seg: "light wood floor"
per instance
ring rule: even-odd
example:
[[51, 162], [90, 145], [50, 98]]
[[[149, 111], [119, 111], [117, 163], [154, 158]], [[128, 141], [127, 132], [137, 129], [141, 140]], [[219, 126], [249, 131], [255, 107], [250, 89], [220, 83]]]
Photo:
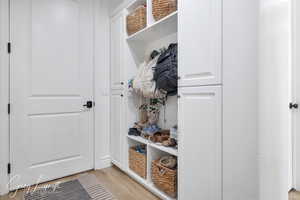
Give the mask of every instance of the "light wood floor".
[[[94, 171], [87, 172], [95, 175], [108, 190], [119, 200], [159, 200], [159, 199], [139, 184], [115, 167], [111, 167], [106, 169]], [[70, 180], [76, 178], [80, 174], [68, 177], [47, 183], [45, 184], [53, 184], [59, 181], [61, 182]], [[289, 196], [289, 200], [300, 200], [300, 192], [291, 192]], [[22, 200], [19, 192], [15, 198], [9, 198], [8, 194], [7, 196], [0, 197], [0, 200]]]
[[290, 192], [289, 196], [289, 200], [300, 200], [300, 192]]
[[[94, 171], [86, 172], [96, 175], [96, 177], [100, 180], [104, 187], [105, 187], [119, 200], [159, 200], [159, 199], [139, 184], [125, 174], [115, 167], [111, 167], [106, 169]], [[19, 192], [18, 195], [14, 198], [9, 198], [9, 196], [0, 197], [0, 200], [12, 200], [10, 199], [18, 200], [22, 200], [21, 195]], [[59, 181], [67, 181], [75, 178], [79, 175], [75, 175], [73, 176], [61, 179], [47, 183], [45, 184], [52, 184]]]

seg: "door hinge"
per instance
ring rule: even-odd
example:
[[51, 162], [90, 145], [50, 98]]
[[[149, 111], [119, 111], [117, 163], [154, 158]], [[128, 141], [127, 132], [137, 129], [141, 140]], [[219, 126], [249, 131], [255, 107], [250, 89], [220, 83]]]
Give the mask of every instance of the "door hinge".
[[9, 55], [11, 52], [11, 42], [8, 42], [7, 45], [7, 51]]
[[8, 163], [7, 168], [7, 173], [10, 174], [11, 174], [11, 163]]
[[12, 113], [11, 112], [11, 107], [10, 102], [7, 107], [8, 114]]

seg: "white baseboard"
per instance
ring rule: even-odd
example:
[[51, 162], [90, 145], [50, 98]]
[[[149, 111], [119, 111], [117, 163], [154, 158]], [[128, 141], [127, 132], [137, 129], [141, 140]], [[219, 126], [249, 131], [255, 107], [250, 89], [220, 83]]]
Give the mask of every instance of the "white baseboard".
[[95, 170], [107, 168], [112, 166], [111, 160], [110, 156], [105, 156], [105, 157], [98, 159], [95, 160]]
[[0, 185], [0, 196], [1, 196], [5, 195], [9, 193], [9, 188], [8, 190], [7, 185]]

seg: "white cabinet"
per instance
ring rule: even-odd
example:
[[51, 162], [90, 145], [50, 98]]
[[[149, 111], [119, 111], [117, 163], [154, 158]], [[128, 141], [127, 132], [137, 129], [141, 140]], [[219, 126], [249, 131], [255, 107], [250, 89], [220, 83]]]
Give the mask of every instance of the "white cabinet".
[[178, 2], [179, 16], [178, 21], [179, 59], [179, 75], [180, 77], [179, 86], [196, 86], [203, 85], [220, 84], [222, 80], [221, 76], [222, 68], [222, 61], [221, 63], [222, 55], [222, 0], [183, 0]]
[[221, 120], [222, 106], [222, 91], [221, 86], [204, 86], [200, 87], [180, 88], [179, 93], [179, 128], [179, 171], [179, 199], [182, 200], [202, 199], [209, 200], [222, 200], [222, 124]]
[[119, 167], [122, 168], [123, 157], [122, 155], [124, 151], [123, 148], [124, 143], [123, 134], [126, 129], [125, 129], [124, 125], [125, 119], [124, 121], [125, 116], [124, 111], [124, 98], [121, 90], [113, 90], [111, 93], [111, 105], [110, 112], [111, 110], [110, 117], [110, 127], [111, 139], [110, 137], [111, 146], [110, 144], [111, 150], [111, 158], [113, 163]]
[[110, 27], [111, 34], [110, 49], [110, 65], [111, 69], [110, 71], [111, 89], [122, 89], [124, 84], [124, 56], [123, 51], [125, 34], [124, 29], [124, 16], [122, 12], [111, 18]]

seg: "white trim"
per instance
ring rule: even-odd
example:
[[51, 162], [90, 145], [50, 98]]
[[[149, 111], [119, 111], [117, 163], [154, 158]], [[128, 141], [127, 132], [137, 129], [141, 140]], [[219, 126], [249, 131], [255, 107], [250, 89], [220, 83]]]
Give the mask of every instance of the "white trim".
[[106, 156], [104, 157], [99, 159], [95, 161], [95, 170], [97, 170], [107, 168], [112, 166], [111, 160], [110, 156]]
[[[296, 4], [298, 0], [291, 0], [291, 28], [292, 35], [291, 38], [291, 52], [292, 57], [291, 60], [291, 65], [292, 67], [290, 75], [291, 81], [291, 94], [291, 101], [294, 102], [296, 101], [296, 95], [295, 97], [296, 91], [296, 72], [295, 68], [297, 64], [297, 57], [295, 41], [297, 37], [296, 36], [296, 25], [297, 27], [296, 18], [297, 18], [296, 14], [297, 8], [297, 4]], [[291, 189], [296, 188], [296, 158], [295, 154], [296, 150], [295, 126], [296, 124], [295, 117], [292, 113], [291, 116], [291, 126], [290, 130], [291, 134], [291, 140], [292, 150], [291, 148], [292, 154], [292, 165], [290, 169], [293, 172], [291, 173], [292, 179], [292, 183], [289, 183], [289, 188]]]
[[8, 194], [9, 190], [7, 185], [9, 178], [7, 174], [7, 165], [9, 162], [9, 117], [7, 113], [7, 104], [9, 100], [9, 56], [7, 53], [6, 45], [9, 40], [9, 14], [8, 10], [9, 6], [9, 0], [1, 0], [0, 3], [0, 195]]
[[94, 50], [95, 54], [95, 94], [95, 103], [96, 101], [95, 113], [95, 169], [99, 169], [108, 167], [111, 165], [110, 156], [110, 127], [109, 123], [110, 113], [110, 94], [109, 53], [110, 46], [109, 43], [110, 39], [109, 26], [109, 15], [108, 0], [95, 0], [95, 42]]

